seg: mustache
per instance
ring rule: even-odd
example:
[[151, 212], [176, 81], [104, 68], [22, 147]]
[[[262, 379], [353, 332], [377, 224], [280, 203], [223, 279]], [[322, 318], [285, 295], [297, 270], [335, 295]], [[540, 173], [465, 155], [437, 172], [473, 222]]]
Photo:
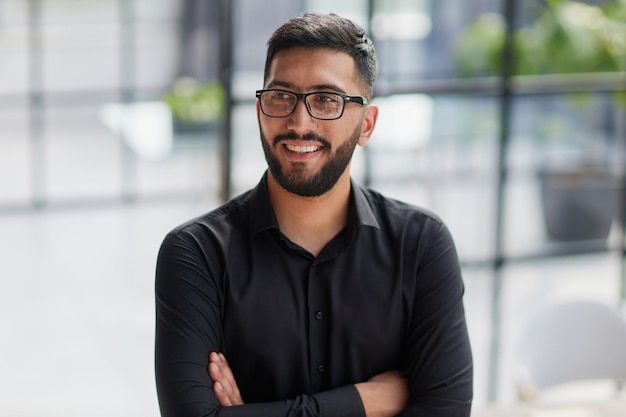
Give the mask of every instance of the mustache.
[[280, 134], [275, 136], [273, 141], [273, 145], [276, 146], [282, 141], [287, 140], [300, 140], [315, 141], [321, 143], [324, 147], [329, 148], [331, 147], [330, 141], [314, 132], [309, 132], [302, 135], [297, 134], [294, 132], [286, 132], [288, 133]]

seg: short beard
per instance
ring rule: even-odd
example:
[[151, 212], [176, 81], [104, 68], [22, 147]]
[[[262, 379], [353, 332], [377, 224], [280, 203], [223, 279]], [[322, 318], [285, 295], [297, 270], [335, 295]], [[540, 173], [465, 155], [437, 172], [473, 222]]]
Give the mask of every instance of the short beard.
[[[338, 147], [337, 151], [333, 154], [328, 140], [313, 133], [306, 134], [302, 136], [290, 133], [277, 136], [274, 140], [271, 148], [262, 131], [261, 133], [261, 141], [268, 167], [273, 177], [280, 186], [289, 192], [304, 197], [316, 197], [324, 194], [333, 188], [341, 176], [345, 171], [351, 160], [360, 135], [361, 128], [359, 124], [348, 141]], [[331, 151], [331, 157], [320, 169], [318, 173], [311, 176], [307, 175], [304, 163], [292, 163], [290, 173], [284, 172], [278, 159], [272, 152], [272, 148], [275, 149], [279, 146], [281, 141], [287, 139], [301, 139], [321, 142], [327, 150]]]

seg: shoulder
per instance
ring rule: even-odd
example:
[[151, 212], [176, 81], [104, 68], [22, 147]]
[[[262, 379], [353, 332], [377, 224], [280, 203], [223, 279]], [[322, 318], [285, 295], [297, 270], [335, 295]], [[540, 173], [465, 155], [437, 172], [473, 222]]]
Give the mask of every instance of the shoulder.
[[219, 240], [233, 233], [245, 233], [249, 228], [249, 210], [251, 190], [232, 199], [220, 206], [204, 214], [188, 220], [172, 229], [166, 236], [165, 241], [170, 240], [204, 242], [215, 239]]
[[432, 223], [435, 225], [444, 226], [442, 219], [435, 213], [425, 208], [396, 199], [388, 197], [377, 191], [367, 187], [359, 186], [358, 188], [368, 203], [374, 215], [378, 221], [387, 221], [403, 223], [410, 222], [421, 223], [419, 222]]
[[454, 247], [454, 241], [449, 229], [440, 216], [425, 208], [396, 199], [388, 197], [377, 191], [366, 187], [359, 187], [363, 197], [370, 209], [380, 232], [388, 239], [402, 242], [403, 247], [423, 250], [427, 248], [433, 250]]

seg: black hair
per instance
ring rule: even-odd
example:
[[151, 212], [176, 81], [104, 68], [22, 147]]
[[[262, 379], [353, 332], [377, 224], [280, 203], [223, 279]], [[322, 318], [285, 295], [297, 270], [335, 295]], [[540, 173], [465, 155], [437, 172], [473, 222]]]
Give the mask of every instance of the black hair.
[[372, 41], [363, 29], [350, 20], [334, 14], [305, 13], [288, 21], [278, 28], [269, 39], [264, 72], [264, 80], [267, 80], [269, 69], [273, 59], [278, 52], [292, 47], [317, 48], [328, 48], [349, 54], [354, 60], [359, 80], [365, 88], [370, 99], [373, 92], [373, 87], [378, 71], [378, 64], [375, 49]]

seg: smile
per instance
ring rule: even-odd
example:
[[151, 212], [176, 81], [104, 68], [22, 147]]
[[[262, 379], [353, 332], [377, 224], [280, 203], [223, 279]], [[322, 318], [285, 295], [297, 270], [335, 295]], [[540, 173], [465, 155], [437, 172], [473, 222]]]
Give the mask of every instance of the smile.
[[313, 145], [300, 146], [289, 144], [285, 144], [285, 146], [289, 151], [297, 153], [308, 153], [315, 152], [319, 151], [322, 147]]

